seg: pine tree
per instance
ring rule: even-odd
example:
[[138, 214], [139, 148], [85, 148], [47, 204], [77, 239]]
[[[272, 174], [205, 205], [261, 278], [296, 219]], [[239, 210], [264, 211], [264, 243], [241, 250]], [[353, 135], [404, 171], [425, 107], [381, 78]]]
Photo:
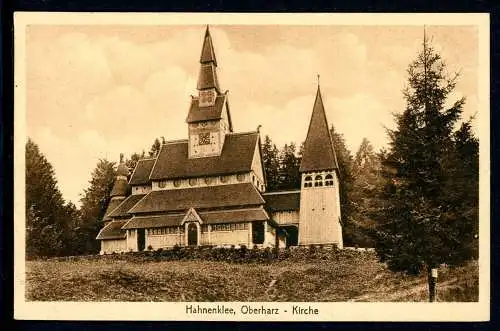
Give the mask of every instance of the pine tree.
[[64, 212], [64, 200], [61, 193], [58, 188], [54, 170], [52, 166], [40, 151], [38, 146], [30, 139], [27, 140], [25, 153], [26, 151], [26, 254], [28, 258], [39, 256], [53, 256], [62, 254], [64, 246], [65, 232], [65, 224], [66, 220]]
[[300, 175], [299, 171], [300, 165], [300, 160], [296, 154], [296, 146], [293, 142], [289, 144], [285, 144], [279, 155], [279, 160], [280, 164], [278, 172], [279, 172], [279, 176], [278, 189], [282, 190], [295, 189], [300, 189]]
[[352, 208], [351, 212], [354, 228], [351, 234], [355, 245], [366, 247], [372, 247], [375, 245], [374, 238], [374, 230], [376, 225], [373, 216], [381, 205], [379, 194], [380, 189], [383, 185], [383, 181], [380, 169], [381, 168], [380, 159], [368, 139], [364, 138], [353, 160], [352, 174], [353, 180], [349, 197]]
[[[385, 223], [379, 227], [377, 251], [382, 261], [386, 261], [392, 270], [403, 270], [415, 274], [427, 269], [429, 281], [430, 299], [433, 300], [431, 288], [431, 269], [436, 268], [442, 263], [454, 264], [462, 262], [470, 258], [473, 253], [465, 247], [472, 247], [473, 233], [466, 234], [467, 224], [474, 223], [463, 219], [467, 216], [456, 217], [463, 198], [452, 195], [449, 187], [450, 181], [454, 181], [457, 168], [463, 167], [465, 159], [459, 160], [456, 155], [460, 133], [454, 134], [453, 129], [460, 117], [465, 99], [459, 99], [449, 108], [445, 107], [446, 99], [455, 87], [458, 74], [450, 78], [445, 75], [445, 65], [440, 56], [424, 37], [422, 50], [408, 68], [408, 85], [403, 94], [406, 101], [406, 107], [403, 113], [395, 115], [396, 130], [388, 130], [390, 141], [390, 148], [384, 156], [383, 163], [383, 174], [388, 182], [383, 192], [383, 196], [387, 201], [387, 208], [383, 208], [378, 216]], [[469, 173], [463, 177], [472, 179], [477, 174]], [[454, 187], [461, 193], [466, 188]], [[477, 200], [472, 206], [477, 209]], [[453, 166], [451, 160], [458, 163]]]
[[267, 191], [272, 191], [277, 189], [278, 185], [278, 173], [279, 163], [278, 154], [278, 150], [276, 146], [268, 135], [266, 135], [263, 143], [261, 148], [262, 150], [262, 156], [265, 173], [267, 181]]
[[[156, 137], [150, 149], [149, 154], [150, 157], [156, 157], [160, 150], [161, 146], [160, 140], [157, 138]], [[163, 137], [162, 136], [163, 141], [165, 141]]]
[[330, 129], [334, 148], [336, 153], [339, 170], [340, 181], [340, 185], [339, 189], [340, 193], [341, 219], [343, 229], [344, 245], [355, 245], [353, 238], [356, 232], [356, 228], [353, 223], [353, 205], [350, 198], [351, 190], [352, 192], [353, 182], [352, 170], [353, 164], [353, 158], [349, 149], [347, 148], [343, 134], [335, 130], [333, 124]]
[[97, 253], [99, 250], [98, 243], [95, 239], [102, 225], [100, 221], [104, 215], [105, 211], [110, 199], [110, 195], [116, 176], [116, 172], [114, 167], [116, 163], [101, 159], [94, 170], [93, 170], [89, 188], [85, 189], [83, 198], [81, 200], [81, 208], [80, 210], [82, 222], [79, 232], [80, 241], [79, 245], [79, 249], [88, 253]]

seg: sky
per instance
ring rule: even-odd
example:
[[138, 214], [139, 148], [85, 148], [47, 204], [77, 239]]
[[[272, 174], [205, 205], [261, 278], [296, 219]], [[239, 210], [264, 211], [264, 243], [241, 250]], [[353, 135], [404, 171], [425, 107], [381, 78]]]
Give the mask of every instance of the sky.
[[[180, 26], [28, 25], [26, 31], [26, 130], [54, 168], [59, 187], [65, 199], [78, 205], [84, 189], [88, 187], [92, 171], [102, 157], [118, 163], [120, 152], [128, 156], [135, 152], [147, 151], [156, 137], [164, 136], [167, 140], [186, 139], [188, 133], [185, 121], [190, 103], [190, 95], [195, 95], [200, 55], [205, 29], [204, 25]], [[229, 102], [234, 130], [238, 132], [253, 131], [261, 124], [261, 138], [268, 134], [278, 147], [291, 142], [299, 144], [305, 139], [315, 97], [319, 74], [322, 94], [328, 120], [345, 138], [348, 147], [354, 155], [365, 136], [377, 150], [388, 145], [385, 127], [394, 127], [392, 114], [403, 111], [405, 104], [402, 93], [407, 81], [407, 67], [421, 48], [424, 26], [369, 26], [211, 25], [210, 29], [216, 54], [221, 88], [229, 91]], [[426, 30], [434, 48], [441, 54], [450, 74], [461, 72], [458, 84], [449, 99], [449, 105], [462, 96], [466, 97], [464, 120], [477, 113], [478, 30], [473, 26], [427, 26]]]

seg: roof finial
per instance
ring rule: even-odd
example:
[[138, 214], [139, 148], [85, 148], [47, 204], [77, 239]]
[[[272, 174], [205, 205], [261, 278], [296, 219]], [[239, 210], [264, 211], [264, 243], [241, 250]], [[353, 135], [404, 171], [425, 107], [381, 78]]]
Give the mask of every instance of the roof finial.
[[263, 126], [259, 124], [256, 131], [260, 133], [260, 128]]
[[318, 88], [320, 85], [320, 75], [321, 74], [317, 73], [317, 82]]
[[120, 163], [123, 163], [124, 154], [122, 153], [120, 153]]

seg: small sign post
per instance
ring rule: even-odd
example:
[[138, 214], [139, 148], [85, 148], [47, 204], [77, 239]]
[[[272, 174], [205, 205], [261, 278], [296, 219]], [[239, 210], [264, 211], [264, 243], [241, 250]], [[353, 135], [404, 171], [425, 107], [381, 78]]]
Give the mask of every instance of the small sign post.
[[429, 286], [429, 300], [430, 302], [434, 302], [436, 298], [436, 288], [438, 273], [438, 269], [436, 268], [432, 268], [430, 273]]

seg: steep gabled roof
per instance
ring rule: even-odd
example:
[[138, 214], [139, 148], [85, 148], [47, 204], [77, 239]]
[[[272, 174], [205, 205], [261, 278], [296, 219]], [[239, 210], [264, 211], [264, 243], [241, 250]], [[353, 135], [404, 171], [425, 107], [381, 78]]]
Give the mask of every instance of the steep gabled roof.
[[98, 240], [124, 239], [126, 238], [126, 231], [121, 229], [126, 223], [128, 221], [113, 221], [111, 222], [101, 229], [96, 238]]
[[131, 195], [129, 196], [117, 207], [107, 216], [112, 217], [126, 217], [131, 215], [128, 212], [131, 208], [139, 202], [145, 195], [146, 194], [137, 194], [135, 195]]
[[258, 140], [258, 132], [251, 132], [249, 133], [227, 134], [225, 140], [223, 148], [220, 156], [197, 158], [188, 158], [188, 141], [184, 140], [175, 142], [168, 142], [162, 146], [150, 176], [150, 180], [155, 180], [183, 178], [220, 175], [234, 173], [247, 172], [251, 171], [252, 162]]
[[200, 63], [204, 64], [212, 62], [216, 65], [217, 65], [212, 39], [210, 33], [209, 28], [207, 25], [204, 38], [204, 42], [202, 47], [202, 51], [200, 57]]
[[250, 206], [263, 205], [265, 202], [260, 194], [252, 184], [248, 183], [214, 186], [181, 189], [150, 191], [145, 197], [128, 212], [133, 214], [165, 212], [186, 211], [190, 208], [201, 209], [221, 208], [241, 206]]
[[318, 85], [317, 93], [309, 126], [307, 136], [304, 145], [304, 149], [300, 167], [300, 172], [317, 171], [332, 169], [338, 169], [338, 165], [336, 156], [330, 131], [329, 130], [327, 120], [323, 103], [319, 86]]
[[266, 202], [265, 208], [271, 212], [286, 211], [295, 211], [300, 209], [300, 190], [295, 191], [273, 192], [267, 192], [262, 195]]
[[193, 123], [210, 120], [221, 120], [227, 96], [226, 94], [216, 96], [215, 105], [199, 108], [199, 97], [194, 97], [192, 98], [190, 107], [186, 121], [188, 123]]
[[129, 181], [129, 185], [145, 185], [150, 183], [149, 177], [154, 164], [156, 159], [152, 158], [153, 159], [142, 159], [138, 161], [135, 168]]

